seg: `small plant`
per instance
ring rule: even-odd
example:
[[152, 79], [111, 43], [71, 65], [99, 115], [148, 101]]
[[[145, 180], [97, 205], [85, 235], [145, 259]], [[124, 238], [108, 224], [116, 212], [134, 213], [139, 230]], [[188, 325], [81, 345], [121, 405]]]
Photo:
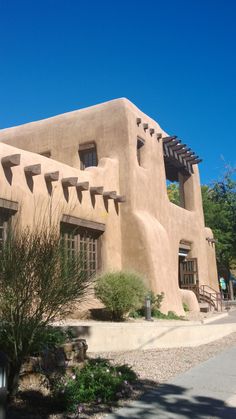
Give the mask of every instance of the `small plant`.
[[156, 310], [153, 310], [152, 315], [154, 318], [170, 320], [182, 320], [182, 317], [178, 316], [175, 312], [171, 311], [167, 311], [169, 312], [166, 314], [163, 313], [158, 310], [154, 309]]
[[[146, 296], [150, 298], [151, 306], [151, 314], [154, 318], [155, 317], [161, 318], [162, 313], [160, 312], [161, 304], [164, 298], [164, 294], [162, 291], [160, 294], [156, 294], [156, 296], [153, 291], [149, 291]], [[140, 318], [145, 316], [145, 308], [143, 305], [140, 309], [136, 310], [132, 310], [129, 314], [130, 317], [135, 318]]]
[[153, 309], [160, 310], [162, 301], [163, 301], [164, 297], [164, 293], [162, 292], [159, 294], [153, 295], [153, 300], [151, 300], [152, 306]]
[[183, 308], [185, 312], [189, 312], [189, 308], [187, 304], [185, 303], [183, 303]]
[[135, 382], [137, 377], [134, 371], [127, 365], [119, 365], [115, 366], [111, 365], [109, 361], [100, 358], [89, 360], [82, 369], [74, 369], [72, 376], [62, 376], [58, 383], [58, 379], [54, 385], [53, 391], [55, 396], [62, 402], [64, 408], [68, 411], [78, 411], [82, 403], [94, 403], [98, 404], [103, 403], [107, 403], [118, 400], [118, 399], [128, 397], [132, 389], [131, 383]]
[[67, 341], [68, 337], [66, 332], [60, 328], [58, 327], [54, 327], [49, 325], [47, 327], [40, 329], [36, 332], [35, 341], [36, 342], [35, 346], [35, 348], [33, 344], [31, 350], [31, 355], [34, 355], [39, 353], [46, 349], [48, 350], [52, 350], [60, 346], [61, 346]]
[[100, 299], [105, 306], [110, 312], [112, 316], [113, 320], [119, 321], [124, 320], [125, 315], [132, 310], [136, 310], [140, 308], [143, 304], [146, 292], [146, 289], [143, 282], [141, 277], [135, 273], [125, 272], [119, 271], [121, 272], [117, 272], [109, 273], [105, 274], [98, 279], [95, 288], [95, 293], [96, 297]]

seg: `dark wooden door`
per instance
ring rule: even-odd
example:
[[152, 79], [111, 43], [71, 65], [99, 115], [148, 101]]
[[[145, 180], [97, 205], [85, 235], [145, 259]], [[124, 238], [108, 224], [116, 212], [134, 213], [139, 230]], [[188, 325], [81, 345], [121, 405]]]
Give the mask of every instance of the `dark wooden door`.
[[198, 284], [198, 271], [197, 258], [189, 258], [184, 261], [180, 262], [180, 287], [189, 289], [194, 288], [199, 285]]

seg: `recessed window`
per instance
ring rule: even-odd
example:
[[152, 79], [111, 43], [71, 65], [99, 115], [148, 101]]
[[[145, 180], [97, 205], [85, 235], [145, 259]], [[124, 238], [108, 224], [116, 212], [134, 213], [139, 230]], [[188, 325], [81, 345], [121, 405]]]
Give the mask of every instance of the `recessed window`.
[[4, 243], [6, 240], [10, 225], [11, 215], [12, 217], [12, 212], [10, 212], [4, 208], [0, 208], [0, 251], [2, 250]]
[[88, 167], [95, 166], [97, 166], [98, 162], [97, 156], [97, 152], [95, 143], [88, 143], [86, 144], [81, 144], [79, 147], [80, 167], [81, 170], [83, 170]]
[[184, 184], [185, 181], [187, 177], [182, 172], [180, 167], [176, 166], [175, 162], [167, 157], [164, 157], [166, 180], [167, 192], [169, 200], [176, 205], [180, 206], [184, 208], [185, 207]]
[[142, 164], [142, 155], [143, 147], [145, 143], [145, 140], [141, 139], [143, 138], [138, 137], [137, 140], [137, 158], [139, 166], [143, 165]]
[[[104, 229], [99, 230], [96, 228], [94, 228], [83, 226], [87, 224], [88, 225], [97, 224], [99, 223], [87, 222], [85, 220], [81, 220], [74, 217], [69, 217], [72, 221], [72, 223], [65, 222], [61, 221], [61, 237], [63, 240], [66, 247], [68, 257], [78, 257], [80, 262], [82, 271], [85, 276], [89, 278], [95, 276], [101, 267], [101, 235], [104, 231]], [[63, 219], [68, 219], [68, 216], [63, 216]], [[79, 226], [74, 223], [85, 224]]]

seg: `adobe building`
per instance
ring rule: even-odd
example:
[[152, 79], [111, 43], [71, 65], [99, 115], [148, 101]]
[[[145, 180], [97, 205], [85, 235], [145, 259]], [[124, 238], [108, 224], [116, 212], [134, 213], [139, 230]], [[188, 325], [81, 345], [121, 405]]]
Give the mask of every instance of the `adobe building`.
[[[133, 270], [142, 274], [148, 286], [156, 293], [164, 292], [165, 296], [162, 306], [164, 312], [171, 310], [183, 315], [183, 301], [193, 310], [199, 310], [197, 300], [192, 290], [196, 287], [209, 286], [218, 292], [218, 285], [214, 241], [211, 230], [205, 227], [204, 221], [198, 165], [201, 161], [189, 147], [174, 136], [170, 136], [153, 120], [143, 113], [127, 99], [118, 99], [91, 107], [0, 131], [0, 247], [6, 236], [9, 221], [17, 215], [20, 225], [33, 227], [40, 222], [56, 221], [72, 253], [82, 248], [86, 251], [88, 263], [86, 267], [89, 276], [101, 271], [120, 270]], [[180, 206], [171, 203], [168, 199], [166, 181], [179, 181], [180, 197]]]

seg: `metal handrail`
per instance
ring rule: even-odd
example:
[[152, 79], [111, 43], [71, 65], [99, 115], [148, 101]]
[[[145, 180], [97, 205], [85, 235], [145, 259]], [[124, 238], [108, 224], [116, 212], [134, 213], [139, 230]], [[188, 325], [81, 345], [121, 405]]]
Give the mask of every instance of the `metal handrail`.
[[[201, 290], [203, 295], [208, 296], [212, 302], [215, 307], [216, 307], [217, 311], [219, 311], [219, 306], [221, 311], [222, 311], [222, 297], [220, 292], [218, 292], [211, 287], [212, 286], [206, 285], [201, 285], [199, 288], [199, 290]], [[214, 292], [209, 292], [204, 289], [207, 288], [208, 288]]]

